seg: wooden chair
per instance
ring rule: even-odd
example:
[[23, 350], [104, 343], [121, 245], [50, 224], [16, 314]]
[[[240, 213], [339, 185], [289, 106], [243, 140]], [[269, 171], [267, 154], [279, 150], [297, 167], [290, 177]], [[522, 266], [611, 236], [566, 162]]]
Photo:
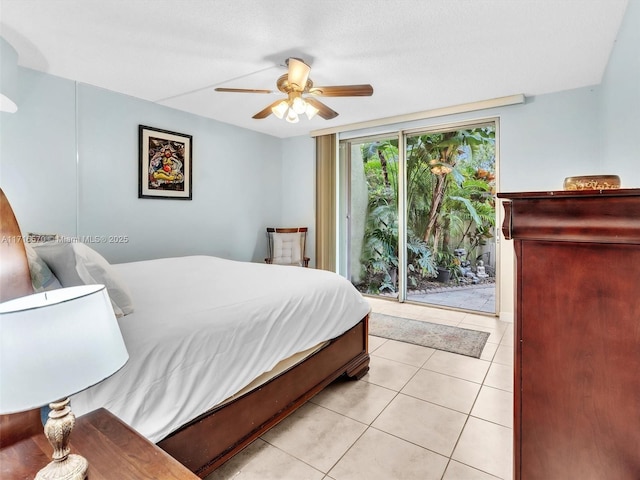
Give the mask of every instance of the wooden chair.
[[308, 267], [310, 258], [305, 256], [307, 227], [283, 228], [267, 227], [268, 249], [268, 257], [264, 259], [266, 263], [271, 264], [290, 265]]

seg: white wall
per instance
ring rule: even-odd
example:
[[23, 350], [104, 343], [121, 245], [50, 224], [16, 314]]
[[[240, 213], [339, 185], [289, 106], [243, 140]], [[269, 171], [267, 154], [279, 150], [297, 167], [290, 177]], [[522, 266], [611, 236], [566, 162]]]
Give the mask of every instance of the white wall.
[[640, 142], [638, 138], [638, 128], [640, 124], [640, 0], [629, 0], [626, 13], [602, 82], [601, 107], [600, 114], [604, 136], [604, 145], [603, 154], [600, 159], [603, 165], [603, 172], [620, 175], [623, 187], [640, 188]]
[[315, 184], [316, 173], [315, 166], [315, 141], [310, 137], [295, 137], [282, 140], [282, 214], [279, 226], [288, 227], [307, 226], [308, 228], [306, 256], [310, 257], [310, 266], [315, 266]]
[[[131, 240], [127, 248], [112, 244], [101, 246], [106, 256], [114, 261], [126, 261], [171, 255], [208, 254], [240, 260], [263, 260], [264, 226], [280, 218], [281, 196], [281, 142], [276, 138], [86, 85], [78, 85], [78, 96], [80, 179], [79, 235], [128, 234]], [[192, 135], [193, 163], [193, 200], [138, 199], [138, 124]]]
[[19, 88], [15, 100], [19, 107], [17, 112], [12, 114], [0, 112], [0, 184], [12, 205], [23, 232], [57, 232], [67, 235], [76, 235], [76, 192], [75, 86], [73, 82], [26, 69], [19, 69]]

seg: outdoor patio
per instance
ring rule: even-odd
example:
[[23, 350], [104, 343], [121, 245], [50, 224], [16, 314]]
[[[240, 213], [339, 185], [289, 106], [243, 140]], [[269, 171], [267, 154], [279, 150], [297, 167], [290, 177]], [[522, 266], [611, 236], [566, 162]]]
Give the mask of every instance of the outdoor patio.
[[495, 299], [495, 283], [487, 283], [483, 284], [460, 287], [453, 287], [424, 291], [408, 292], [407, 300], [411, 302], [417, 302], [437, 306], [443, 306], [493, 314], [496, 312]]

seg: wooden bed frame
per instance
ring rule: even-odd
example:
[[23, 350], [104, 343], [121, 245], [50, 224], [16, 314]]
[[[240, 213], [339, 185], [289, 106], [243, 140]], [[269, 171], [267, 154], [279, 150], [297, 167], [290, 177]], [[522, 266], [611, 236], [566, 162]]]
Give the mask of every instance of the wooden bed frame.
[[[222, 406], [211, 410], [179, 428], [158, 443], [159, 446], [199, 476], [204, 477], [289, 415], [341, 375], [357, 379], [365, 375], [369, 368], [368, 341], [368, 317], [365, 317], [350, 330], [333, 340], [309, 357], [258, 387]], [[7, 198], [0, 188], [0, 302], [33, 293], [24, 245], [19, 227]], [[0, 416], [0, 448], [42, 431], [40, 413], [37, 409], [17, 414]]]

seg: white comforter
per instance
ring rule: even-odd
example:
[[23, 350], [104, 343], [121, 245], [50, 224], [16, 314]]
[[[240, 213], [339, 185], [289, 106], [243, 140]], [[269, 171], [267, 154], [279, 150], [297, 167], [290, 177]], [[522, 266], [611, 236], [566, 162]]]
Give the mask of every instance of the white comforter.
[[205, 256], [191, 256], [113, 265], [132, 291], [135, 312], [118, 319], [130, 358], [122, 369], [104, 381], [72, 397], [73, 409], [77, 416], [100, 407], [105, 407], [150, 440], [156, 443], [174, 430], [232, 395], [261, 374], [272, 369], [279, 361], [347, 331], [370, 311], [369, 304], [346, 279], [330, 272], [305, 268], [240, 262]]

